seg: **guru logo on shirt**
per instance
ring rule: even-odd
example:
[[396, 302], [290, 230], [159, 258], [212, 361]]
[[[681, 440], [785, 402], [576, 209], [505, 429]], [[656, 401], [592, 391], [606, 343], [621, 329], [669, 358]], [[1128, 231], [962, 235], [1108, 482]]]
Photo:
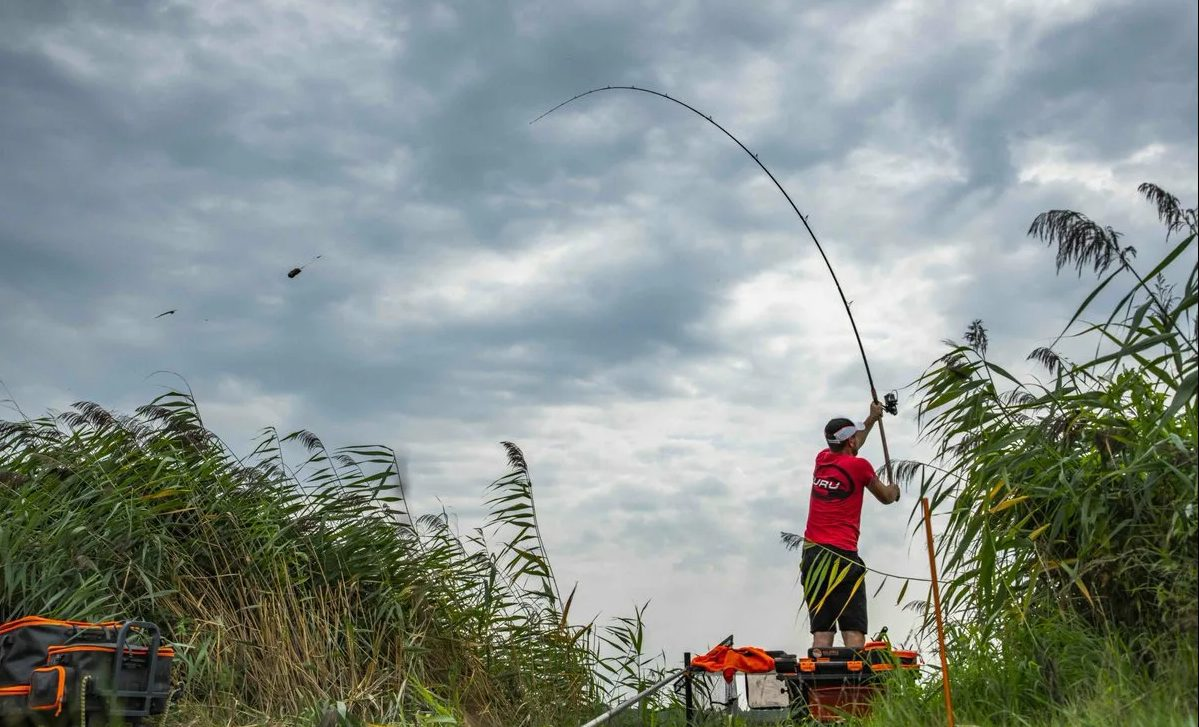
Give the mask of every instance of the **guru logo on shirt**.
[[815, 477], [813, 481], [813, 495], [818, 498], [822, 499], [839, 500], [845, 499], [851, 496], [853, 492], [853, 485], [838, 480], [821, 477]]

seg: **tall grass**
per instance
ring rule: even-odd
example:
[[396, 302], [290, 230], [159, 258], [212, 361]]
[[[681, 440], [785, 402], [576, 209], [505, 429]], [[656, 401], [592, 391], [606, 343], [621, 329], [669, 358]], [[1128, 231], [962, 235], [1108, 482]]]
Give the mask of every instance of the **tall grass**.
[[[935, 446], [933, 462], [902, 462], [896, 471], [949, 516], [938, 522], [949, 645], [961, 710], [973, 720], [990, 724], [1038, 724], [1086, 718], [1094, 703], [1126, 701], [1117, 714], [1142, 704], [1172, 704], [1184, 721], [1195, 714], [1199, 515], [1196, 511], [1197, 294], [1199, 290], [1195, 212], [1152, 184], [1140, 189], [1157, 207], [1168, 238], [1165, 252], [1143, 274], [1134, 265], [1134, 249], [1121, 246], [1119, 234], [1076, 212], [1057, 210], [1038, 216], [1029, 232], [1057, 249], [1057, 267], [1094, 270], [1099, 282], [1070, 319], [1056, 345], [1036, 349], [1028, 356], [1044, 373], [1020, 378], [987, 356], [987, 329], [977, 320], [920, 379], [922, 435]], [[1094, 303], [1106, 293], [1118, 299], [1110, 311], [1092, 320]], [[1157, 716], [1139, 715], [1132, 722], [1157, 725]], [[1085, 352], [1073, 361], [1062, 348]]]
[[206, 427], [191, 396], [172, 392], [124, 417], [87, 402], [60, 416], [0, 423], [0, 620], [34, 613], [73, 618], [138, 617], [159, 622], [180, 646], [188, 699], [210, 709], [264, 715], [301, 715], [341, 701], [347, 713], [380, 723], [446, 710], [473, 725], [567, 724], [594, 711], [607, 686], [594, 673], [599, 658], [594, 629], [569, 625], [536, 525], [529, 470], [518, 447], [506, 443], [511, 472], [491, 485], [491, 518], [485, 527], [462, 536], [451, 529], [444, 514], [411, 518], [393, 453], [385, 447], [349, 447], [331, 451], [311, 432], [262, 432], [249, 456], [240, 459]]

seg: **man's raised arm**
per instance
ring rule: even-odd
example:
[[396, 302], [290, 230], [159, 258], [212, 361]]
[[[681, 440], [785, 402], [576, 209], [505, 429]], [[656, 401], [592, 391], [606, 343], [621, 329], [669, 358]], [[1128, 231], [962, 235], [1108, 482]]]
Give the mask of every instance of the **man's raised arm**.
[[878, 500], [884, 504], [891, 504], [900, 500], [900, 488], [894, 484], [884, 484], [876, 475], [867, 485], [868, 489]]
[[881, 420], [884, 410], [882, 404], [873, 401], [870, 405], [870, 411], [864, 421], [865, 429], [855, 435], [858, 439], [857, 445], [859, 449], [863, 446], [867, 438], [875, 423]]

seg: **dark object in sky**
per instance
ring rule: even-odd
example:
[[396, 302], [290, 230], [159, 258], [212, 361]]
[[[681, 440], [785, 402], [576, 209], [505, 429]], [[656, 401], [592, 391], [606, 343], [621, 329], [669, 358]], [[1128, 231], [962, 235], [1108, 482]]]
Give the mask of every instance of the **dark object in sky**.
[[308, 263], [303, 266], [293, 268], [288, 272], [287, 276], [290, 280], [296, 277], [302, 272], [304, 268], [318, 260], [321, 259], [322, 255], [317, 255]]
[[176, 309], [172, 309], [159, 314], [159, 315], [155, 316], [155, 319], [163, 317], [163, 316], [172, 315], [176, 313]]

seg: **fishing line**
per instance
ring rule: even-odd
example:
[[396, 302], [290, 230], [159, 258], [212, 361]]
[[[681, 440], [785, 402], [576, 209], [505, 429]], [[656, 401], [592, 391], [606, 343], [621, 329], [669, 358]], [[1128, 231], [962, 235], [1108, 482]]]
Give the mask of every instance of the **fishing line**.
[[[624, 86], [618, 85], [592, 89], [577, 95], [553, 107], [529, 123], [532, 125], [561, 108], [577, 100], [595, 93], [616, 90], [626, 90], [646, 93], [667, 100], [685, 108], [703, 119], [717, 128], [741, 148], [768, 176], [785, 198], [800, 220], [820, 254], [833, 280], [850, 322], [866, 373], [873, 401], [878, 403], [879, 399], [861, 337], [850, 307], [850, 303], [846, 297], [829, 258], [810, 225], [806, 216], [801, 213], [789, 194], [765, 164], [734, 135], [711, 116], [702, 112], [688, 103], [662, 92], [632, 85]], [[889, 482], [894, 483], [889, 450], [881, 418], [878, 422], [880, 437], [884, 451], [885, 467]]]
[[821, 550], [829, 556], [843, 561], [851, 565], [882, 576], [900, 580], [905, 580], [921, 582], [932, 582], [931, 578], [894, 574], [870, 567], [837, 552], [820, 543], [805, 540], [805, 548], [813, 547]]

